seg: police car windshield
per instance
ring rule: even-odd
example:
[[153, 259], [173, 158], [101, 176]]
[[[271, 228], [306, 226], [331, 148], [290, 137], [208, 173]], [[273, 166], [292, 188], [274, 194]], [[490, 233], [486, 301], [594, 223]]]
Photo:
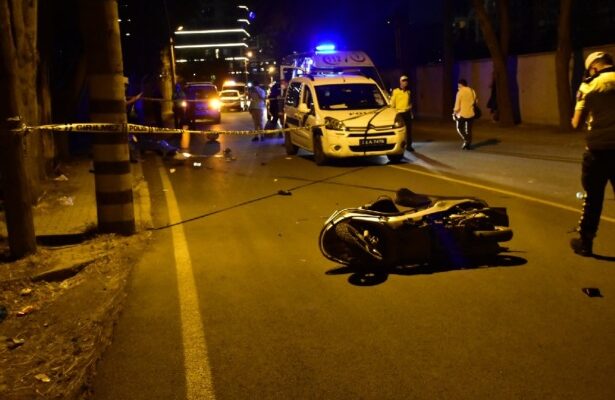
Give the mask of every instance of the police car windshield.
[[223, 97], [239, 97], [240, 95], [238, 91], [234, 90], [224, 90], [219, 94]]
[[321, 110], [356, 110], [380, 108], [386, 105], [386, 101], [376, 84], [337, 84], [335, 85], [328, 85], [316, 86], [316, 95]]

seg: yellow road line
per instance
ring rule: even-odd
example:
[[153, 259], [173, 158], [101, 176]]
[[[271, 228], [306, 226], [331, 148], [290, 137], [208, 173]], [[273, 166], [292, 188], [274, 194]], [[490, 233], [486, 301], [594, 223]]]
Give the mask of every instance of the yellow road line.
[[[190, 257], [184, 229], [182, 223], [171, 227], [176, 270], [181, 321], [186, 390], [188, 400], [215, 399], [206, 343], [204, 332], [203, 320], [199, 310], [198, 296]], [[169, 216], [169, 223], [181, 222], [181, 217], [177, 201], [171, 183], [164, 168], [158, 160], [159, 170], [166, 198]]]
[[[389, 167], [416, 174], [435, 178], [481, 189], [506, 195], [515, 197], [529, 201], [569, 211], [579, 214], [582, 210], [555, 202], [506, 190], [496, 188], [446, 176], [402, 167], [395, 165], [389, 165]], [[601, 220], [612, 223], [615, 223], [615, 219], [607, 216], [601, 216]]]

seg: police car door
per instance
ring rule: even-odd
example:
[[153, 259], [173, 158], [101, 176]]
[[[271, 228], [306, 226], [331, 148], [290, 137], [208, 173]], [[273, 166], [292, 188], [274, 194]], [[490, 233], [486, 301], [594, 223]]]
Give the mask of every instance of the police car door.
[[[301, 98], [301, 92], [302, 82], [293, 82], [288, 86], [285, 101], [285, 105], [284, 109], [285, 115], [285, 125], [290, 128], [300, 127], [301, 119], [298, 114], [298, 108]], [[298, 136], [297, 131], [289, 131], [292, 142], [303, 147], [303, 143], [298, 143]]]
[[301, 126], [306, 128], [299, 131], [301, 136], [301, 140], [305, 140], [305, 142], [309, 144], [309, 149], [313, 150], [313, 133], [311, 127], [312, 126], [316, 125], [316, 113], [314, 101], [314, 97], [311, 89], [308, 85], [304, 85], [302, 96], [302, 102], [306, 107], [301, 107], [303, 112], [302, 115], [302, 124]]

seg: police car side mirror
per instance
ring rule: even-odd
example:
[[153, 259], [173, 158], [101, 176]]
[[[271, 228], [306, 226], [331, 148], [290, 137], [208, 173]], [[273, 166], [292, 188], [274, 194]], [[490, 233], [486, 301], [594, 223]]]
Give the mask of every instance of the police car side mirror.
[[298, 107], [298, 112], [303, 113], [308, 113], [311, 111], [305, 103], [300, 103]]

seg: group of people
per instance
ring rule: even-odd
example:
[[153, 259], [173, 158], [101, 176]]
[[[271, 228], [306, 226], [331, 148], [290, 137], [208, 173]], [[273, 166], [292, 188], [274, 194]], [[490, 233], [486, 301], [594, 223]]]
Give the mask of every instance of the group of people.
[[[283, 98], [286, 87], [286, 81], [276, 82], [271, 86], [268, 94], [263, 87], [254, 81], [248, 92], [249, 106], [248, 108], [254, 124], [255, 131], [262, 131], [267, 127], [273, 129], [278, 128], [278, 123], [282, 120], [283, 110]], [[257, 132], [251, 141], [262, 141], [264, 137], [262, 133]]]
[[[583, 157], [581, 179], [585, 194], [582, 216], [577, 230], [580, 235], [572, 239], [570, 243], [572, 250], [581, 256], [593, 256], [593, 242], [598, 229], [607, 183], [610, 182], [615, 192], [615, 66], [613, 56], [604, 52], [593, 52], [585, 60], [586, 77], [579, 88], [571, 124], [574, 129], [580, 129], [584, 124], [587, 126], [586, 147]], [[456, 128], [463, 141], [462, 150], [472, 150], [472, 124], [477, 112], [477, 96], [475, 91], [470, 87], [465, 79], [459, 79], [453, 112]], [[408, 77], [404, 75], [400, 79], [400, 87], [394, 90], [391, 99], [391, 106], [397, 109], [406, 122], [407, 132], [407, 149], [413, 152], [411, 131], [412, 121], [412, 104], [408, 87]], [[488, 107], [492, 113], [492, 119], [497, 119], [497, 109], [495, 97], [495, 86], [492, 85], [491, 97]]]

